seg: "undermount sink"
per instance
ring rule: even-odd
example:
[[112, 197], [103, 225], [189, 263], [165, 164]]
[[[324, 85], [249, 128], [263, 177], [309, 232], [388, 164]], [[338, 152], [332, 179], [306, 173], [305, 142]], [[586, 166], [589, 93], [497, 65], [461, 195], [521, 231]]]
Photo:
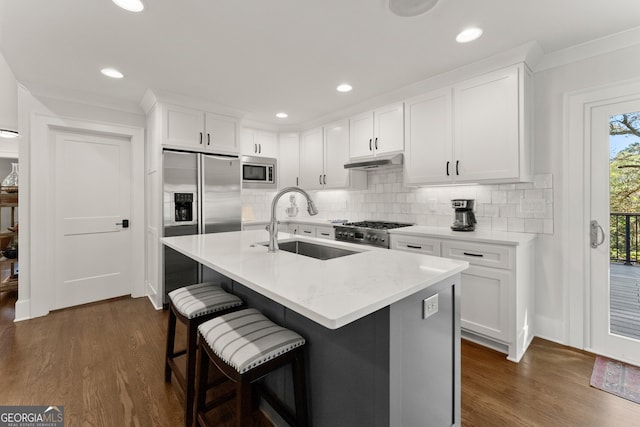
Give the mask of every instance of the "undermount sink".
[[[327, 260], [358, 253], [360, 252], [346, 249], [329, 246], [298, 240], [288, 240], [286, 241], [279, 241], [278, 244], [280, 250], [321, 260]], [[268, 244], [263, 244], [264, 246], [268, 246]]]

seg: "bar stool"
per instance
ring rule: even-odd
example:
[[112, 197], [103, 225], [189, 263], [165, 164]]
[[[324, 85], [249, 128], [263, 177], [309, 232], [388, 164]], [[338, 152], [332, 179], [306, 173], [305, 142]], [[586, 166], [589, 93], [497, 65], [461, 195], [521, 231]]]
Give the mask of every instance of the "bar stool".
[[[236, 401], [236, 426], [243, 427], [250, 425], [253, 408], [252, 401], [253, 392], [259, 391], [268, 403], [292, 426], [309, 426], [308, 416], [303, 352], [305, 339], [296, 333], [275, 324], [255, 309], [244, 309], [204, 322], [199, 326], [198, 363], [196, 382], [196, 406], [195, 413], [196, 425], [209, 427], [206, 417], [207, 412], [235, 395]], [[295, 409], [295, 415], [290, 412], [281, 401], [265, 388], [253, 388], [256, 381], [278, 368], [291, 363], [293, 373]], [[212, 387], [207, 383], [211, 361], [226, 377], [234, 383], [235, 389], [231, 396], [218, 397], [206, 403], [207, 391]]]
[[[225, 291], [217, 284], [210, 282], [206, 282], [188, 286], [174, 290], [168, 294], [170, 300], [165, 365], [165, 382], [171, 382], [172, 372], [175, 377], [185, 396], [185, 426], [190, 427], [193, 422], [193, 407], [195, 392], [194, 384], [195, 374], [197, 342], [197, 329], [200, 324], [210, 319], [237, 310], [244, 302], [238, 297]], [[187, 335], [186, 349], [175, 351], [176, 319], [186, 325]], [[175, 359], [186, 354], [186, 371], [183, 375], [177, 364]]]

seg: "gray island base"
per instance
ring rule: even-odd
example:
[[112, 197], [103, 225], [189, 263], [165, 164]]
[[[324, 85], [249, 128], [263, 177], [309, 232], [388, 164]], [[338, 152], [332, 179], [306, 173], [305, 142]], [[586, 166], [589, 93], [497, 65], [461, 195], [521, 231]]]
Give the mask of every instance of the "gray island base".
[[[459, 273], [452, 277], [338, 329], [328, 329], [282, 306], [236, 282], [232, 282], [230, 291], [244, 299], [249, 307], [257, 308], [272, 320], [303, 335], [307, 339], [306, 360], [307, 380], [311, 425], [315, 427], [347, 427], [370, 426], [434, 427], [460, 425], [460, 378]], [[266, 385], [293, 409], [293, 394], [290, 370], [284, 368], [266, 379]], [[438, 312], [423, 320], [423, 301], [434, 295], [438, 296]]]
[[[310, 418], [313, 427], [448, 427], [460, 424], [460, 274], [469, 266], [467, 262], [398, 251], [371, 248], [340, 242], [332, 242], [280, 233], [281, 240], [294, 239], [351, 250], [354, 254], [328, 260], [320, 260], [283, 251], [270, 252], [260, 243], [266, 241], [267, 234], [259, 230], [161, 238], [162, 243], [202, 264], [206, 269], [205, 280], [215, 277], [229, 291], [241, 297], [249, 307], [258, 309], [273, 321], [306, 337], [306, 369]], [[293, 408], [293, 394], [290, 369], [284, 368], [264, 378], [265, 385]]]

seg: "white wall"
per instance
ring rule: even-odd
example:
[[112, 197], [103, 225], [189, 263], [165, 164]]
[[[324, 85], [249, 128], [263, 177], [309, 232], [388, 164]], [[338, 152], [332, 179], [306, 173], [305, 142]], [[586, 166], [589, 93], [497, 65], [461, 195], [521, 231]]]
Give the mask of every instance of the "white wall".
[[[20, 169], [20, 191], [19, 195], [20, 211], [20, 279], [15, 313], [16, 321], [47, 314], [49, 305], [42, 295], [32, 295], [32, 289], [40, 289], [47, 284], [38, 283], [34, 288], [33, 277], [49, 277], [50, 273], [44, 263], [31, 261], [34, 250], [43, 251], [43, 238], [49, 231], [47, 225], [46, 209], [42, 209], [42, 201], [46, 196], [46, 186], [42, 182], [47, 179], [35, 159], [34, 153], [42, 152], [49, 141], [32, 139], [32, 121], [37, 114], [60, 119], [69, 119], [92, 123], [96, 125], [110, 124], [143, 129], [145, 125], [145, 115], [76, 103], [69, 101], [32, 95], [25, 87], [19, 87], [18, 100], [19, 131], [21, 135], [19, 147]], [[139, 253], [140, 263], [144, 262], [143, 254]], [[145, 166], [140, 162], [140, 176]], [[34, 186], [34, 181], [40, 182], [39, 186]]]
[[568, 144], [565, 133], [566, 123], [564, 97], [570, 92], [607, 85], [631, 79], [637, 79], [640, 75], [640, 45], [635, 45], [568, 64], [535, 73], [535, 135], [534, 139], [535, 171], [539, 174], [552, 174], [554, 178], [554, 222], [557, 226], [554, 234], [540, 236], [537, 243], [536, 266], [536, 335], [567, 344], [569, 327], [568, 318], [568, 285], [563, 281], [566, 262], [571, 256], [580, 256], [581, 250], [572, 246], [571, 242], [563, 243], [562, 238], [562, 230], [569, 225], [564, 222], [563, 199], [569, 191], [563, 181], [564, 147]]

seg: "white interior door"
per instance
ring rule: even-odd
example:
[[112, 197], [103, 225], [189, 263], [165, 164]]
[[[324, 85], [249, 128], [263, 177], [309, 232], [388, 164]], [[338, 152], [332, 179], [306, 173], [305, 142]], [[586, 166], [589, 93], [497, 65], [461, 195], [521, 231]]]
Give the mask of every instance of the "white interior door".
[[132, 289], [131, 268], [131, 232], [122, 223], [130, 218], [130, 195], [131, 181], [130, 158], [130, 140], [93, 134], [56, 132], [54, 141], [55, 163], [54, 169], [55, 207], [55, 309], [131, 294]]
[[[590, 350], [596, 353], [640, 365], [640, 340], [633, 333], [623, 332], [627, 324], [632, 332], [640, 323], [640, 300], [637, 295], [625, 295], [621, 300], [619, 290], [621, 281], [632, 280], [637, 285], [640, 281], [640, 262], [636, 259], [625, 264], [626, 255], [614, 256], [619, 245], [620, 236], [615, 226], [611, 227], [611, 218], [624, 217], [611, 211], [611, 198], [610, 169], [623, 174], [625, 169], [632, 170], [640, 167], [640, 156], [632, 156], [619, 168], [617, 163], [610, 167], [610, 161], [623, 148], [615, 140], [610, 140], [610, 118], [621, 114], [640, 111], [640, 99], [629, 101], [604, 103], [590, 109], [591, 113], [590, 146], [591, 204], [592, 235], [590, 257], [590, 311]], [[640, 212], [640, 203], [631, 202], [625, 210]], [[630, 231], [632, 241], [639, 231], [633, 226]], [[630, 182], [630, 189], [636, 187], [640, 188], [640, 182]], [[640, 196], [640, 190], [628, 196], [632, 198]], [[633, 179], [633, 175], [628, 174], [621, 179]], [[619, 302], [625, 306], [621, 312]], [[619, 321], [624, 324], [621, 329]], [[612, 229], [614, 234], [610, 235]]]

